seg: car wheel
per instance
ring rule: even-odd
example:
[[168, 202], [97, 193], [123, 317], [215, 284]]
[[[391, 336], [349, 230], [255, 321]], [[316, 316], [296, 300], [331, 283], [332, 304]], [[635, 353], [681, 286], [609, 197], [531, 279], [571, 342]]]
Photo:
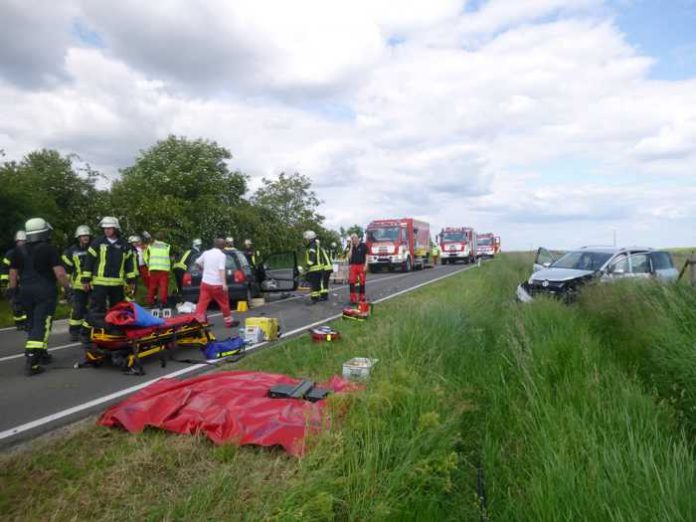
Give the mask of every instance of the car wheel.
[[405, 272], [410, 272], [412, 268], [411, 259], [410, 257], [407, 257], [407, 259], [402, 268], [402, 271]]

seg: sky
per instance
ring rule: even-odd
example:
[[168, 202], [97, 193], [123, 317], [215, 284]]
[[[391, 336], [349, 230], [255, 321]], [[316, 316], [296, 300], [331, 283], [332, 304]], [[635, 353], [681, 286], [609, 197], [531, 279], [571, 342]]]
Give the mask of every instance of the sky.
[[430, 222], [433, 235], [444, 226], [466, 226], [500, 235], [505, 250], [526, 250], [542, 245], [563, 250], [587, 244], [610, 244], [615, 233], [619, 244], [661, 247], [696, 246], [696, 29], [696, 0], [350, 0], [224, 0], [135, 2], [4, 0], [0, 3], [0, 147], [11, 160], [42, 147], [76, 154], [112, 179], [144, 149], [170, 134], [214, 140], [232, 152], [230, 167], [248, 173], [252, 190], [263, 178], [296, 171], [311, 177], [329, 227], [365, 225], [372, 219], [414, 217]]

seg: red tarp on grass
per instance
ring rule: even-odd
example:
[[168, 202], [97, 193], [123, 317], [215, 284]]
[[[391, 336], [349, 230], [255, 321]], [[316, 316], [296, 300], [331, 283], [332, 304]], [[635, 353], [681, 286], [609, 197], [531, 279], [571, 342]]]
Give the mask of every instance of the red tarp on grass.
[[[304, 453], [306, 432], [315, 432], [327, 426], [324, 400], [313, 403], [304, 400], [267, 398], [267, 392], [271, 387], [281, 384], [298, 384], [300, 380], [285, 375], [254, 372], [218, 372], [184, 380], [162, 379], [145, 388], [122, 402], [108, 409], [97, 422], [104, 426], [119, 426], [132, 433], [140, 433], [147, 425], [178, 433], [187, 434], [204, 433], [216, 444], [228, 442], [266, 446], [280, 445], [290, 454], [299, 456]], [[329, 389], [336, 393], [356, 390], [358, 386], [334, 375], [329, 381], [317, 386]]]

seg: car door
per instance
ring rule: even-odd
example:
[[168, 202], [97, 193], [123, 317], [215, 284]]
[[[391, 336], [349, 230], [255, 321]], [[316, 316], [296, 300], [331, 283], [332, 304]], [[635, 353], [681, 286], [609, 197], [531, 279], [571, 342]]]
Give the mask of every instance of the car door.
[[296, 290], [299, 284], [299, 273], [297, 261], [297, 256], [295, 252], [282, 252], [269, 255], [261, 262], [259, 272], [261, 292], [287, 292]]
[[630, 260], [630, 276], [633, 278], [646, 279], [652, 277], [653, 273], [650, 257], [648, 253], [644, 252], [642, 253], [631, 253], [629, 260]]
[[676, 281], [679, 275], [678, 271], [674, 266], [673, 260], [669, 252], [661, 251], [654, 251], [649, 254], [653, 272], [658, 279], [665, 281]]
[[617, 255], [612, 259], [609, 262], [601, 278], [602, 281], [611, 281], [630, 276], [630, 264], [628, 255], [625, 252]]
[[534, 272], [547, 268], [557, 259], [552, 253], [543, 247], [539, 247], [534, 260], [533, 271]]

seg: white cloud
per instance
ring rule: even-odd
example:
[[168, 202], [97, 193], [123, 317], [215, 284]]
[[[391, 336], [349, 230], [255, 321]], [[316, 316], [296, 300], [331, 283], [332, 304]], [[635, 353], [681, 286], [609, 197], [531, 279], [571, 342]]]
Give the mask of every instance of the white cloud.
[[[262, 176], [297, 170], [311, 176], [325, 205], [322, 211], [335, 227], [398, 214], [429, 218], [435, 226], [470, 224], [502, 233], [507, 247], [527, 247], [530, 242], [592, 242], [592, 235], [616, 225], [628, 242], [643, 243], [648, 236], [659, 245], [693, 243], [691, 226], [696, 209], [686, 198], [696, 167], [696, 81], [655, 81], [648, 76], [655, 58], [642, 55], [628, 44], [598, 0], [516, 2], [491, 0], [476, 12], [464, 12], [462, 2], [329, 2], [320, 0], [235, 2], [207, 1], [193, 9], [184, 0], [139, 4], [129, 0], [108, 6], [92, 2], [64, 3], [59, 11], [28, 10], [13, 2], [12, 11], [19, 27], [49, 27], [48, 19], [58, 11], [54, 31], [28, 50], [26, 65], [0, 54], [0, 146], [15, 158], [36, 147], [54, 147], [74, 153], [113, 175], [142, 149], [170, 133], [213, 139], [233, 151], [232, 166], [252, 174], [254, 187]], [[549, 173], [547, 164], [577, 157], [594, 166], [574, 174]], [[69, 35], [76, 19], [98, 34], [105, 47], [94, 48]], [[33, 89], [18, 87], [31, 78]], [[660, 234], [668, 223], [669, 240]]]

